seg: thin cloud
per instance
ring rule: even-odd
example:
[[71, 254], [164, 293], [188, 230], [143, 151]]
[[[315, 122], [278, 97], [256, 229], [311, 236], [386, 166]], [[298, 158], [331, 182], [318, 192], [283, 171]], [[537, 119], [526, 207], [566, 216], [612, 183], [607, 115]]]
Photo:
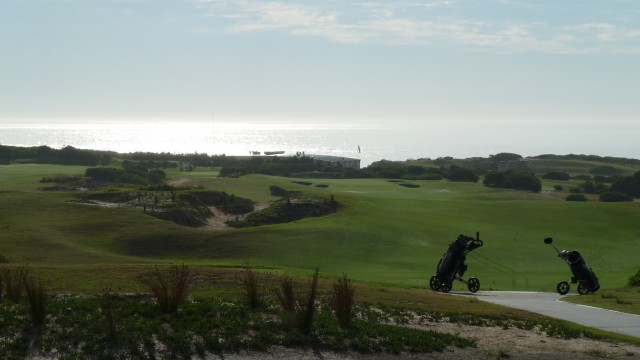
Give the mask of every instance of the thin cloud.
[[[195, 5], [204, 14], [217, 14], [218, 18], [225, 20], [222, 30], [231, 33], [276, 32], [292, 36], [312, 36], [339, 43], [373, 43], [390, 45], [451, 46], [466, 49], [496, 51], [570, 53], [597, 52], [612, 50], [634, 52], [639, 50], [640, 29], [628, 28], [607, 22], [566, 25], [519, 20], [474, 19], [469, 15], [460, 15], [458, 11], [449, 11], [450, 7], [459, 9], [466, 4], [452, 1], [410, 2], [399, 1], [391, 3], [361, 2], [295, 3], [252, 1], [194, 0]], [[515, 2], [502, 0], [499, 6], [508, 6]], [[520, 7], [527, 3], [517, 2]]]

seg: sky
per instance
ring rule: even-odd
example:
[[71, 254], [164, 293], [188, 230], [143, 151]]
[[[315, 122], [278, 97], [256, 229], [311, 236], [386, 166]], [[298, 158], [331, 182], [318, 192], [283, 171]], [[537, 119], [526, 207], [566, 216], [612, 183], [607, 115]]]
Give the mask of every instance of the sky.
[[241, 0], [0, 0], [0, 122], [55, 120], [122, 120], [126, 121], [164, 119], [252, 122], [425, 123], [437, 121], [492, 123], [633, 123], [640, 120], [640, 0], [376, 0], [280, 1]]

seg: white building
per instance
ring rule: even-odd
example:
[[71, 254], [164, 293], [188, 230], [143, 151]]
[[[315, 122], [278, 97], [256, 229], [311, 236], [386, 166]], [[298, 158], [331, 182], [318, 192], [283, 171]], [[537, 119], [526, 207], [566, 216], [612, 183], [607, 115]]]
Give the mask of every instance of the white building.
[[360, 159], [351, 158], [335, 156], [323, 155], [305, 155], [308, 157], [313, 159], [315, 163], [330, 166], [351, 168], [356, 170], [360, 170]]

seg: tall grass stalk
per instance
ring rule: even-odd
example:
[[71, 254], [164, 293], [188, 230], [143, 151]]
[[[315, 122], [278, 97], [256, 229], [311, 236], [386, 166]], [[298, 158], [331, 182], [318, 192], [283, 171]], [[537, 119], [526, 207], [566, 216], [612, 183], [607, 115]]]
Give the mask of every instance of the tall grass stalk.
[[245, 297], [250, 308], [255, 309], [259, 308], [264, 302], [263, 296], [264, 296], [261, 286], [260, 281], [260, 276], [247, 265], [244, 269], [244, 272], [242, 282]]
[[349, 278], [345, 274], [333, 283], [331, 296], [333, 311], [341, 327], [346, 327], [350, 324], [352, 317], [352, 312], [354, 301], [355, 290]]
[[117, 332], [118, 328], [115, 307], [116, 295], [111, 292], [111, 289], [106, 288], [103, 291], [102, 295], [100, 299], [100, 307], [105, 320], [105, 324], [107, 339], [113, 342], [117, 341], [118, 336]]
[[165, 270], [161, 270], [156, 266], [154, 270], [148, 272], [142, 275], [140, 282], [148, 288], [156, 299], [162, 313], [172, 313], [177, 312], [180, 306], [185, 302], [188, 295], [193, 288], [194, 282], [194, 275], [188, 266], [184, 265], [179, 266], [174, 265]]
[[25, 277], [25, 286], [30, 308], [30, 312], [33, 324], [37, 326], [44, 325], [46, 316], [46, 310], [48, 297], [46, 288], [43, 281], [30, 276]]
[[28, 274], [28, 268], [25, 266], [19, 266], [12, 269], [7, 267], [3, 268], [0, 275], [4, 284], [6, 292], [6, 298], [14, 303], [19, 303], [21, 297], [24, 291], [25, 284]]
[[298, 330], [302, 333], [307, 334], [311, 333], [313, 325], [314, 317], [316, 309], [317, 285], [318, 283], [319, 271], [320, 270], [316, 269], [313, 277], [309, 292], [306, 298], [302, 302], [298, 304], [297, 320]]
[[294, 313], [296, 309], [296, 304], [293, 279], [290, 277], [286, 276], [280, 281], [281, 291], [276, 293], [276, 294], [284, 311], [290, 313]]

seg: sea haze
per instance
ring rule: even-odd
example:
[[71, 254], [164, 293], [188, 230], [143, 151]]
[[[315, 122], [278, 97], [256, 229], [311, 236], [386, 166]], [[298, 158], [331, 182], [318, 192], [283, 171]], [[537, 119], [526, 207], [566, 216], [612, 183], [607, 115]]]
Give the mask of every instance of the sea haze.
[[47, 146], [59, 148], [69, 145], [77, 148], [114, 151], [122, 153], [135, 152], [206, 153], [212, 155], [248, 155], [253, 151], [285, 151], [285, 155], [292, 155], [298, 152], [360, 158], [364, 167], [378, 160], [400, 160], [449, 156], [464, 158], [480, 156], [484, 157], [501, 152], [512, 152], [527, 156], [546, 154], [583, 154], [639, 158], [640, 144], [636, 138], [640, 131], [640, 124], [626, 123], [601, 125], [572, 123], [564, 125], [549, 123], [532, 123], [512, 125], [507, 122], [489, 127], [477, 122], [434, 122], [415, 124], [411, 122], [401, 122], [381, 125], [355, 124], [330, 124], [252, 123], [161, 121], [125, 121], [85, 123], [70, 122], [41, 122], [0, 124], [0, 144], [18, 146]]

